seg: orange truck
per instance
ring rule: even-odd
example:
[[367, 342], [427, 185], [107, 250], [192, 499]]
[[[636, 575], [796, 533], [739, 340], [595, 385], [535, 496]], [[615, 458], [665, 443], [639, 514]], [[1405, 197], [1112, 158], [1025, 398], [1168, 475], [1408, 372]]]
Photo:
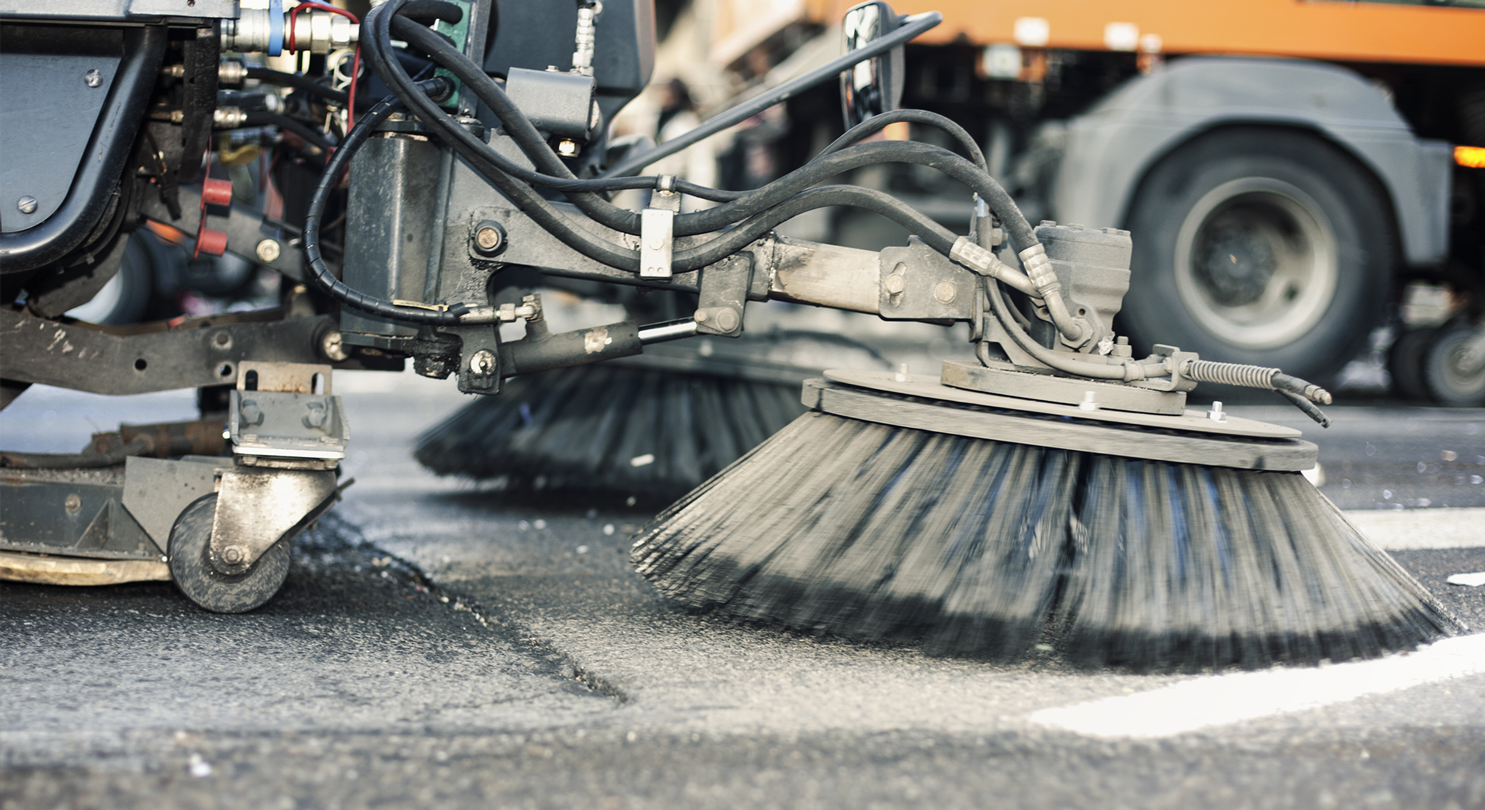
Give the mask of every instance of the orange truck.
[[[1156, 334], [1205, 356], [1282, 367], [1309, 379], [1333, 378], [1382, 324], [1396, 326], [1389, 370], [1399, 394], [1457, 405], [1485, 405], [1485, 54], [1485, 0], [1428, 3], [1320, 2], [1309, 0], [894, 0], [897, 13], [940, 10], [945, 22], [908, 46], [904, 105], [943, 112], [980, 137], [992, 168], [1032, 217], [1130, 229], [1134, 240], [1133, 281], [1119, 322], [1138, 345]], [[851, 4], [842, 0], [799, 0], [800, 18], [828, 26]], [[963, 203], [923, 187], [922, 209], [962, 219]], [[799, 104], [795, 121], [812, 111]]]

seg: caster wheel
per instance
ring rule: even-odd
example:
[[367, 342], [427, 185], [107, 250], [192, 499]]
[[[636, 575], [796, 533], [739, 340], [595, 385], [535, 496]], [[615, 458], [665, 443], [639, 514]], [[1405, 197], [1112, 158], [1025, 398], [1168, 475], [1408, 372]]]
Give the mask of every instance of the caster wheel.
[[1434, 399], [1442, 404], [1457, 407], [1477, 407], [1485, 405], [1485, 357], [1472, 348], [1482, 326], [1457, 325], [1440, 331], [1428, 349], [1423, 365], [1423, 379], [1425, 386]]
[[290, 564], [290, 551], [288, 542], [281, 542], [268, 549], [245, 574], [225, 575], [212, 568], [208, 559], [208, 547], [217, 505], [217, 494], [209, 494], [195, 501], [182, 512], [172, 529], [169, 540], [169, 569], [177, 586], [187, 598], [200, 607], [217, 613], [241, 613], [257, 608], [268, 601], [283, 586]]
[[1425, 356], [1438, 331], [1437, 329], [1425, 328], [1405, 332], [1398, 336], [1388, 351], [1388, 369], [1392, 382], [1392, 392], [1400, 398], [1412, 401], [1427, 401], [1431, 399], [1423, 380]]

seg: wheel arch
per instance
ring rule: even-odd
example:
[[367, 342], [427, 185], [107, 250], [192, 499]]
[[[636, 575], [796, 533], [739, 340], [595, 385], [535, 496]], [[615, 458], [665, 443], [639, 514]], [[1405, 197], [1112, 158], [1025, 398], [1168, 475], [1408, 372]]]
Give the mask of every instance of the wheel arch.
[[1190, 57], [1124, 84], [1084, 115], [1071, 121], [1053, 192], [1052, 209], [1058, 221], [1126, 227], [1134, 199], [1148, 175], [1163, 159], [1215, 133], [1253, 127], [1304, 133], [1322, 140], [1356, 163], [1363, 174], [1381, 190], [1405, 265], [1430, 266], [1442, 263], [1448, 252], [1448, 207], [1452, 161], [1447, 143], [1415, 139], [1408, 125], [1380, 93], [1352, 71], [1329, 64], [1294, 60], [1224, 57]]

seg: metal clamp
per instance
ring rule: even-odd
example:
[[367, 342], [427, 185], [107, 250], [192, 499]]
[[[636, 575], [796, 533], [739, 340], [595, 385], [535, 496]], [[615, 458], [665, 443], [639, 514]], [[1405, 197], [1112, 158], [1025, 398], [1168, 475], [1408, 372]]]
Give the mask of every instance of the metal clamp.
[[652, 194], [649, 208], [643, 209], [641, 221], [640, 278], [670, 279], [672, 275], [672, 262], [674, 238], [674, 218], [679, 209], [680, 198], [678, 194], [663, 187]]

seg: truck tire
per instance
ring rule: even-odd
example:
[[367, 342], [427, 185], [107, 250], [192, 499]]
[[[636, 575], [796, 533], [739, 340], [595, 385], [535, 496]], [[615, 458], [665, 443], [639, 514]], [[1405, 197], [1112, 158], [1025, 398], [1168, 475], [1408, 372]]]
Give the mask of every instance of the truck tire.
[[1131, 285], [1120, 320], [1138, 349], [1160, 342], [1197, 352], [1205, 359], [1279, 367], [1287, 373], [1323, 384], [1359, 352], [1372, 328], [1381, 323], [1394, 255], [1392, 220], [1383, 194], [1365, 168], [1319, 137], [1299, 131], [1255, 127], [1221, 130], [1201, 137], [1169, 154], [1146, 175], [1132, 202], [1128, 223], [1134, 242]]
[[1471, 326], [1461, 323], [1440, 330], [1427, 351], [1423, 366], [1424, 385], [1433, 399], [1441, 404], [1453, 407], [1479, 407], [1485, 404], [1485, 360], [1475, 348], [1475, 342], [1485, 324]]
[[1391, 390], [1394, 395], [1407, 401], [1422, 402], [1431, 401], [1431, 395], [1425, 386], [1423, 375], [1425, 358], [1436, 337], [1438, 330], [1433, 328], [1424, 328], [1404, 331], [1397, 338], [1389, 349], [1387, 366], [1391, 380]]

